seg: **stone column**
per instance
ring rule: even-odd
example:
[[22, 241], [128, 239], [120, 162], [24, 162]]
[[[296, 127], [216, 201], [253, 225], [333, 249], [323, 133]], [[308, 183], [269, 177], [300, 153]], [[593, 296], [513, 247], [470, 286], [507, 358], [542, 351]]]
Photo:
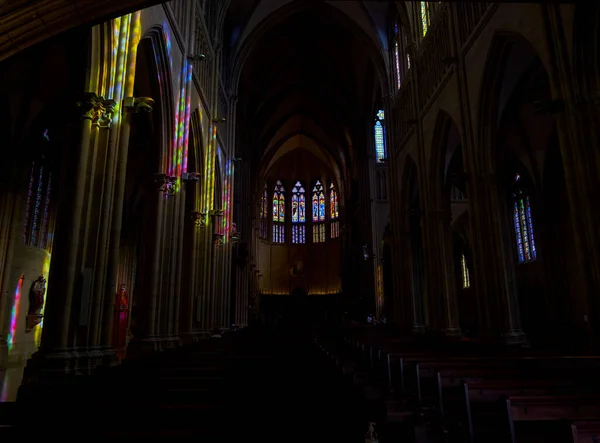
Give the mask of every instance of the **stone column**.
[[192, 239], [184, 239], [185, 215], [186, 190], [185, 186], [180, 186], [180, 190], [178, 194], [178, 200], [177, 223], [176, 227], [177, 239], [176, 263], [175, 272], [175, 282], [173, 306], [174, 306], [173, 313], [172, 326], [170, 335], [174, 345], [179, 345], [180, 339], [179, 335], [181, 296], [182, 286], [183, 246], [184, 240], [187, 242]]
[[549, 48], [550, 77], [554, 101], [542, 104], [540, 111], [556, 115], [557, 129], [567, 191], [572, 218], [571, 232], [573, 236], [577, 263], [573, 266], [579, 270], [578, 278], [583, 282], [582, 287], [587, 299], [588, 311], [585, 315], [590, 330], [591, 346], [596, 352], [600, 347], [600, 299], [598, 295], [600, 288], [600, 238], [597, 227], [600, 217], [597, 201], [600, 194], [600, 184], [599, 180], [600, 158], [598, 151], [600, 132], [598, 128], [600, 98], [597, 90], [592, 89], [598, 86], [580, 74], [573, 83], [574, 71], [572, 57], [568, 48], [562, 8], [553, 5], [539, 4]]
[[60, 221], [58, 225], [59, 230], [55, 243], [49, 279], [51, 282], [46, 300], [44, 324], [41, 349], [44, 354], [57, 354], [56, 362], [62, 360], [61, 367], [70, 357], [69, 346], [69, 335], [71, 327], [71, 313], [76, 281], [79, 281], [78, 257], [80, 241], [85, 227], [82, 221], [86, 184], [88, 180], [88, 157], [90, 149], [90, 138], [92, 127], [92, 121], [101, 102], [95, 94], [88, 92], [78, 104], [81, 111], [81, 129], [79, 145], [76, 155], [76, 163], [77, 167], [74, 180], [71, 184], [73, 192], [70, 206], [61, 207]]
[[133, 112], [151, 112], [153, 100], [149, 98], [138, 98], [128, 97], [123, 100], [123, 108], [116, 168], [113, 204], [113, 213], [111, 222], [107, 277], [107, 281], [104, 291], [105, 297], [103, 311], [102, 345], [107, 351], [105, 358], [109, 361], [116, 356], [112, 348], [114, 312], [118, 280], [118, 266], [123, 210], [129, 142], [131, 116]]
[[[503, 330], [502, 334], [507, 344], [522, 344], [526, 342], [525, 334], [521, 328], [518, 294], [515, 277], [515, 263], [512, 245], [514, 241], [511, 232], [511, 227], [509, 223], [509, 212], [504, 198], [502, 198], [503, 191], [499, 184], [499, 178], [497, 174], [488, 174], [484, 176], [483, 187], [486, 196], [485, 203], [481, 202], [474, 208], [475, 214], [480, 220], [480, 225], [485, 227], [484, 242], [482, 246], [483, 258], [482, 266], [485, 266], [486, 284], [485, 291], [488, 295], [488, 307], [491, 311], [490, 316], [500, 320]], [[498, 325], [497, 320], [492, 323]]]
[[112, 126], [112, 120], [117, 104], [112, 100], [107, 100], [103, 102], [105, 113], [100, 124], [100, 133], [108, 137], [104, 168], [101, 172], [103, 177], [102, 186], [102, 199], [97, 237], [96, 249], [94, 259], [94, 274], [92, 280], [92, 302], [90, 318], [90, 337], [88, 341], [89, 345], [96, 347], [100, 346], [101, 322], [105, 295], [104, 291], [106, 280], [107, 259], [109, 243], [110, 224], [113, 205], [114, 182], [116, 163], [116, 148], [119, 126]]
[[439, 210], [437, 222], [439, 241], [439, 261], [441, 265], [439, 272], [444, 293], [444, 311], [446, 323], [444, 333], [449, 336], [460, 336], [461, 334], [459, 319], [459, 314], [457, 296], [457, 287], [452, 246], [451, 215], [448, 210]]

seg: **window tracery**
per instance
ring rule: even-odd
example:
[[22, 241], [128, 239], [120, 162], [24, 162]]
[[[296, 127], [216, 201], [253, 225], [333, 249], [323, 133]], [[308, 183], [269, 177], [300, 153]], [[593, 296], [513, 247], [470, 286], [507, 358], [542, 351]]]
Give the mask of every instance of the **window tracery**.
[[317, 181], [313, 189], [312, 200], [312, 210], [313, 232], [313, 243], [320, 243], [325, 242], [325, 196], [322, 184], [317, 179]]
[[305, 237], [306, 207], [305, 191], [299, 180], [297, 181], [292, 191], [292, 243], [299, 244], [305, 244]]
[[338, 196], [337, 192], [333, 183], [331, 183], [330, 188], [330, 210], [331, 238], [339, 238], [339, 209]]
[[513, 197], [513, 218], [519, 263], [523, 263], [536, 260], [537, 255], [534, 233], [533, 222], [531, 212], [531, 207], [529, 195], [527, 189], [523, 183], [521, 174], [517, 173], [514, 177], [512, 199]]
[[275, 185], [273, 199], [273, 243], [285, 243], [285, 190], [280, 180], [278, 180]]
[[384, 119], [385, 115], [383, 110], [379, 110], [376, 116], [376, 120], [374, 128], [374, 139], [375, 143], [376, 159], [377, 163], [383, 163], [386, 161], [387, 155], [385, 140], [385, 132]]
[[260, 212], [260, 232], [262, 238], [268, 238], [268, 190], [266, 182], [263, 188], [261, 199]]

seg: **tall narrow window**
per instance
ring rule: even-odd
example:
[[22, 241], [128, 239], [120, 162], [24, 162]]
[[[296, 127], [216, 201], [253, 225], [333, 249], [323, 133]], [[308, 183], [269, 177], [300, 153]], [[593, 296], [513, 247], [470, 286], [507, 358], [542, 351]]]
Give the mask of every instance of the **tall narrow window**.
[[386, 160], [387, 154], [386, 150], [385, 137], [384, 114], [384, 110], [379, 110], [377, 114], [376, 119], [374, 130], [376, 158], [377, 163], [384, 163]]
[[513, 192], [513, 217], [519, 263], [523, 263], [535, 260], [537, 255], [536, 250], [533, 225], [529, 195], [526, 188], [522, 182], [522, 176], [518, 173], [514, 177]]
[[273, 243], [285, 243], [285, 189], [279, 180], [275, 184], [273, 199]]
[[292, 190], [292, 243], [299, 244], [305, 244], [305, 231], [306, 213], [305, 206], [306, 202], [305, 197], [305, 190], [298, 180]]
[[330, 214], [331, 234], [331, 238], [339, 238], [339, 211], [338, 196], [337, 192], [333, 183], [331, 183], [330, 188]]
[[421, 19], [423, 36], [425, 36], [430, 26], [431, 20], [430, 11], [430, 7], [429, 2], [421, 1], [420, 4]]
[[469, 269], [467, 265], [466, 259], [464, 254], [461, 254], [461, 259], [462, 281], [462, 288], [465, 289], [470, 287], [470, 280]]
[[312, 203], [313, 236], [313, 242], [318, 243], [325, 242], [325, 196], [323, 187], [318, 180], [313, 188]]
[[400, 51], [400, 47], [399, 40], [400, 36], [398, 23], [396, 23], [394, 29], [395, 34], [394, 43], [394, 54], [397, 86], [398, 90], [401, 86], [401, 72], [400, 65], [401, 67]]
[[268, 238], [268, 191], [267, 184], [265, 183], [262, 194], [261, 198], [260, 215], [260, 232], [262, 238]]
[[48, 249], [50, 245], [49, 239], [53, 236], [50, 231], [50, 221], [52, 209], [51, 200], [52, 192], [51, 151], [50, 139], [47, 129], [42, 135], [39, 140], [41, 153], [40, 157], [33, 162], [30, 174], [27, 195], [23, 228], [23, 242], [27, 245], [44, 249]]

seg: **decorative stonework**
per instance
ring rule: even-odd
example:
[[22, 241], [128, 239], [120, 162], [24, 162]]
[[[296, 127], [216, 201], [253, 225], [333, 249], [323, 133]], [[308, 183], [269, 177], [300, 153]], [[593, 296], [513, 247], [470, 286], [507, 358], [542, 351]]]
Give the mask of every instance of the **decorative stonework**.
[[190, 213], [190, 216], [196, 227], [198, 227], [202, 228], [206, 227], [207, 221], [207, 214], [204, 212], [194, 211]]

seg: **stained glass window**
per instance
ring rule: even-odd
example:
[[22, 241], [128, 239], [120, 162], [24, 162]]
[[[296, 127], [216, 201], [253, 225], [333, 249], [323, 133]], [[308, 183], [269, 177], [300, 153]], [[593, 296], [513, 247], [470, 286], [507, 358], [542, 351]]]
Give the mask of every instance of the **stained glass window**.
[[305, 190], [298, 180], [292, 190], [292, 243], [302, 244], [305, 243], [305, 224], [306, 219], [305, 214]]
[[333, 183], [331, 183], [330, 188], [330, 200], [329, 198], [330, 206], [330, 216], [331, 234], [331, 238], [335, 238], [339, 237], [339, 219], [338, 221], [339, 213], [339, 209], [338, 196], [337, 192]]
[[43, 179], [43, 172], [44, 168], [40, 167], [35, 201], [33, 218], [31, 232], [30, 245], [37, 245], [38, 233], [39, 225], [40, 221], [40, 209], [42, 201]]
[[530, 200], [526, 187], [523, 185], [521, 175], [517, 173], [514, 178], [513, 195], [513, 218], [519, 263], [523, 263], [535, 260], [537, 256], [534, 234]]
[[273, 203], [273, 243], [285, 243], [285, 190], [279, 179], [276, 183], [274, 190]]
[[429, 28], [431, 19], [430, 15], [429, 2], [421, 1], [421, 19], [423, 36], [425, 36]]
[[470, 287], [470, 278], [469, 271], [464, 253], [461, 256], [462, 283], [462, 288], [465, 289]]
[[47, 237], [49, 217], [51, 186], [52, 175], [50, 172], [48, 179], [45, 196], [43, 215], [42, 224], [42, 229], [40, 237], [39, 248], [47, 248]]
[[325, 242], [325, 230], [324, 226], [325, 218], [325, 196], [323, 187], [319, 180], [317, 181], [313, 189], [312, 202], [312, 206], [313, 212], [312, 216], [313, 224], [313, 243]]
[[269, 215], [268, 206], [268, 193], [267, 184], [265, 183], [262, 194], [261, 198], [260, 215], [260, 220], [261, 226], [260, 230], [262, 238], [268, 238], [268, 219]]
[[401, 65], [400, 58], [399, 34], [399, 28], [397, 22], [394, 29], [395, 33], [394, 46], [394, 54], [396, 74], [397, 86], [398, 90], [401, 86], [401, 82], [400, 65]]
[[385, 162], [387, 155], [386, 151], [385, 138], [385, 126], [383, 125], [384, 117], [384, 112], [385, 111], [381, 110], [377, 112], [377, 117], [374, 129], [375, 140], [376, 160], [379, 164]]
[[32, 203], [33, 191], [35, 180], [35, 173], [36, 169], [35, 166], [35, 162], [34, 162], [30, 173], [30, 177], [28, 189], [27, 200], [25, 210], [25, 216], [23, 236], [23, 241], [26, 245], [29, 239], [28, 238], [29, 226], [31, 209]]

